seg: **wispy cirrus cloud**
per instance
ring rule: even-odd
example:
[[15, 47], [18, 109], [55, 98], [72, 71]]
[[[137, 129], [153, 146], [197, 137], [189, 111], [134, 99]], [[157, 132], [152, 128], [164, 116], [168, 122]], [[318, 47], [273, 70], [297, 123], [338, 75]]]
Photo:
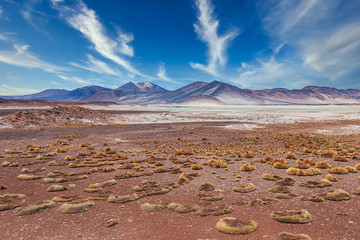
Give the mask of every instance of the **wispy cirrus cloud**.
[[41, 90], [35, 89], [21, 88], [17, 87], [13, 87], [6, 84], [1, 84], [0, 87], [0, 95], [22, 95], [36, 93], [40, 91]]
[[165, 65], [164, 63], [161, 63], [159, 67], [158, 74], [157, 72], [157, 77], [166, 82], [173, 83], [177, 83], [176, 81], [167, 76], [166, 72]]
[[267, 88], [270, 86], [274, 87], [278, 87], [297, 88], [314, 83], [308, 75], [298, 71], [298, 67], [294, 64], [288, 61], [285, 63], [277, 61], [274, 57], [272, 57], [267, 60], [263, 60], [259, 59], [253, 64], [249, 64], [243, 63], [241, 67], [237, 69], [238, 73], [238, 76], [229, 80], [235, 83], [240, 84], [244, 87], [249, 88], [257, 88], [255, 89]]
[[58, 77], [66, 81], [73, 82], [71, 83], [76, 83], [84, 85], [88, 85], [95, 84], [92, 81], [85, 79], [77, 77], [69, 77], [62, 75], [58, 75]]
[[13, 65], [30, 68], [34, 68], [41, 69], [44, 71], [52, 73], [57, 73], [65, 71], [68, 71], [69, 69], [49, 63], [43, 60], [42, 60], [27, 50], [30, 48], [30, 45], [23, 45], [15, 44], [13, 45], [14, 51], [0, 51], [0, 62], [2, 62]]
[[194, 24], [195, 31], [200, 39], [206, 44], [208, 48], [207, 53], [207, 65], [196, 63], [191, 62], [190, 64], [192, 68], [198, 69], [206, 72], [210, 74], [215, 76], [219, 76], [218, 70], [219, 66], [225, 66], [226, 62], [227, 62], [226, 51], [229, 44], [239, 33], [239, 29], [233, 29], [222, 36], [218, 34], [219, 21], [214, 15], [214, 8], [211, 4], [210, 0], [196, 0], [195, 4], [198, 10], [198, 14], [197, 16], [198, 22]]
[[132, 66], [130, 62], [125, 59], [122, 55], [133, 57], [134, 53], [133, 47], [128, 44], [134, 39], [132, 34], [127, 34], [122, 32], [118, 29], [118, 34], [117, 38], [112, 38], [106, 33], [106, 29], [99, 20], [99, 18], [94, 10], [88, 8], [85, 3], [80, 0], [77, 0], [75, 5], [69, 6], [62, 5], [62, 1], [56, 1], [52, 0], [52, 6], [59, 11], [61, 17], [72, 27], [80, 32], [92, 45], [95, 51], [96, 51], [104, 57], [123, 67], [127, 71], [136, 75], [145, 77], [146, 76]]
[[354, 13], [360, 11], [360, 2], [356, 0], [351, 0], [344, 2], [337, 0], [328, 0], [325, 5], [323, 1], [315, 0], [293, 1], [280, 0], [269, 3], [263, 1], [259, 4], [267, 7], [262, 11], [262, 22], [269, 35], [273, 37], [274, 41], [285, 41], [293, 48], [295, 56], [292, 58], [298, 58], [302, 63], [302, 67], [307, 67], [317, 72], [318, 75], [331, 81], [347, 80], [351, 75], [354, 76], [356, 72], [359, 73], [360, 63], [360, 15]]
[[6, 0], [7, 1], [12, 4], [18, 6], [19, 10], [20, 8], [20, 13], [24, 20], [35, 29], [45, 35], [49, 38], [51, 38], [46, 28], [47, 22], [48, 24], [49, 17], [53, 17], [52, 15], [46, 12], [38, 10], [37, 7], [44, 1], [42, 0], [29, 0], [21, 2], [10, 1]]
[[90, 71], [95, 72], [101, 74], [106, 74], [116, 76], [122, 76], [121, 72], [117, 69], [110, 66], [106, 63], [94, 57], [90, 54], [87, 54], [87, 60], [85, 63], [85, 65], [72, 62], [68, 64], [70, 64], [70, 65]]

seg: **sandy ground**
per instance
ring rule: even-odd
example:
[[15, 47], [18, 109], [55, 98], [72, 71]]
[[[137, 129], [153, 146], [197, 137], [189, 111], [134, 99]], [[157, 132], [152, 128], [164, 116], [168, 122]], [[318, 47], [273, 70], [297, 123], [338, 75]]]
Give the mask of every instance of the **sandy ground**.
[[[121, 115], [113, 117], [127, 120], [120, 124], [101, 126], [87, 125], [79, 126], [13, 129], [9, 128], [0, 130], [0, 185], [4, 187], [0, 192], [0, 196], [9, 193], [26, 195], [26, 203], [17, 208], [0, 212], [0, 239], [185, 239], [273, 239], [282, 231], [307, 234], [313, 239], [358, 239], [360, 219], [358, 213], [360, 196], [350, 192], [360, 187], [359, 173], [331, 174], [340, 180], [327, 187], [307, 188], [301, 184], [326, 178], [329, 170], [318, 168], [322, 174], [311, 176], [288, 175], [287, 169], [279, 169], [268, 163], [262, 163], [257, 160], [271, 155], [275, 159], [284, 158], [289, 168], [296, 166], [297, 160], [312, 158], [318, 163], [326, 160], [334, 167], [358, 166], [360, 142], [359, 134], [360, 122], [355, 116], [357, 111], [341, 114], [337, 113], [335, 118], [324, 117], [321, 121], [300, 121], [296, 120], [280, 122], [261, 119], [266, 114], [285, 115], [271, 112], [247, 112], [237, 119], [231, 118], [189, 116], [202, 114], [192, 110], [159, 112], [143, 112], [147, 106], [136, 106], [131, 109], [139, 112], [131, 112], [123, 106], [117, 109], [101, 106], [107, 111], [114, 111]], [[17, 211], [28, 205], [50, 200], [59, 195], [78, 196], [83, 200], [97, 196], [102, 200], [94, 200], [95, 206], [88, 211], [72, 214], [66, 214], [58, 211], [63, 202], [56, 202], [54, 207], [31, 215], [17, 216]], [[245, 235], [231, 235], [220, 232], [215, 227], [217, 221], [224, 217], [234, 217], [242, 221], [255, 220], [258, 226], [255, 232]], [[110, 195], [121, 196], [137, 193], [132, 187], [142, 186], [143, 180], [156, 180], [160, 184], [150, 190], [171, 189], [166, 193], [142, 197], [126, 203], [112, 203], [107, 200]], [[264, 172], [294, 178], [295, 184], [289, 188], [294, 195], [292, 199], [277, 199], [275, 193], [268, 190], [277, 184], [262, 178]], [[273, 211], [295, 210], [306, 209], [312, 216], [312, 221], [304, 224], [293, 224], [279, 222], [269, 217]], [[180, 213], [172, 211], [165, 206], [172, 202], [207, 210], [223, 206], [232, 208], [232, 212], [222, 215], [199, 216], [198, 212]], [[350, 194], [350, 200], [314, 202], [300, 200], [301, 196], [324, 196], [328, 191], [342, 189]], [[99, 192], [91, 193], [83, 191], [92, 183], [100, 183], [112, 179], [116, 180], [116, 185], [106, 186]], [[253, 183], [257, 190], [247, 193], [233, 192], [232, 187]], [[140, 208], [143, 203], [160, 204], [165, 208], [157, 212], [145, 212]], [[242, 202], [257, 199], [275, 199], [273, 203], [261, 206], [251, 206]], [[59, 192], [45, 191], [53, 184], [67, 185], [76, 184], [73, 188]], [[213, 195], [223, 194], [223, 198], [217, 201], [200, 200], [198, 193]], [[178, 181], [183, 172], [189, 174], [197, 171], [201, 174], [185, 183]], [[44, 179], [57, 171], [59, 175], [51, 178], [61, 178], [68, 182], [44, 183]], [[214, 190], [206, 192], [197, 189], [202, 182], [214, 185]], [[18, 180], [19, 174], [31, 174], [41, 177], [35, 180]], [[344, 157], [347, 161], [336, 161], [324, 153], [328, 152]], [[254, 166], [254, 170], [247, 172], [239, 170], [245, 163]], [[114, 219], [119, 223], [109, 228], [104, 225], [108, 219]], [[205, 164], [211, 160], [218, 161], [219, 165], [212, 167]], [[288, 152], [296, 153], [296, 159], [285, 158]], [[72, 177], [86, 175], [86, 179], [76, 180]], [[166, 118], [163, 123], [159, 120], [168, 114], [176, 116]], [[38, 148], [39, 153], [31, 153], [31, 147]], [[133, 177], [121, 179], [129, 171]], [[24, 168], [35, 171], [31, 173], [22, 173]], [[299, 113], [298, 116], [310, 116], [310, 113]], [[177, 114], [182, 114], [186, 120], [179, 119]], [[157, 115], [158, 119], [150, 123], [152, 117]], [[255, 154], [246, 157], [247, 151]], [[71, 160], [65, 160], [65, 156], [70, 156]], [[100, 158], [94, 157], [101, 153]], [[81, 164], [74, 168], [74, 164]]]

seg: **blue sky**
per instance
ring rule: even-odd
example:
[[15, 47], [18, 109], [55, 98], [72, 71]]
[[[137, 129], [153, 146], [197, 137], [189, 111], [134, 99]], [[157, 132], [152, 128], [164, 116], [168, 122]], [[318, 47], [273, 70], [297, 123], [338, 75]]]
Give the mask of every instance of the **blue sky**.
[[92, 0], [0, 0], [0, 95], [14, 95], [31, 93], [51, 88], [72, 89], [88, 85], [97, 85], [113, 88], [118, 87], [129, 81], [140, 82], [153, 82], [171, 90], [196, 81], [223, 81], [243, 88], [256, 89], [283, 87], [291, 89], [314, 85], [342, 88], [360, 88], [360, 0], [260, 0], [256, 1], [236, 0], [108, 0], [104, 1]]

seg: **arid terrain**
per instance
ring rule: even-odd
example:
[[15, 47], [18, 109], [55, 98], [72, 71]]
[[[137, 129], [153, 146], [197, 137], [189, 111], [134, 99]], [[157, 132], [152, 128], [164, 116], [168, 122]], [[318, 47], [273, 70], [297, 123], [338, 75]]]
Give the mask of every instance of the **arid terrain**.
[[324, 111], [332, 107], [296, 106], [297, 112], [274, 111], [257, 107], [252, 110], [232, 111], [165, 109], [158, 107], [149, 110], [147, 106], [81, 105], [45, 103], [14, 105], [5, 102], [0, 108], [0, 239], [170, 239], [219, 239], [335, 239], [359, 239], [360, 161], [360, 120], [358, 106], [333, 106], [336, 111]]

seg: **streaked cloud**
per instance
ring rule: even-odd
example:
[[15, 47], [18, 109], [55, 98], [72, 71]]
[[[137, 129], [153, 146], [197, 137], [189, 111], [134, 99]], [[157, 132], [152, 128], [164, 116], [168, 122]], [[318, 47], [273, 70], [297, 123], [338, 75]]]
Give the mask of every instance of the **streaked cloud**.
[[176, 81], [167, 76], [166, 72], [165, 65], [164, 63], [161, 63], [159, 67], [158, 74], [157, 72], [157, 77], [164, 81], [172, 83], [176, 83]]
[[62, 1], [53, 1], [53, 7], [58, 10], [62, 18], [64, 18], [69, 25], [80, 32], [93, 46], [94, 50], [96, 51], [104, 57], [114, 62], [123, 67], [126, 71], [145, 77], [145, 76], [132, 66], [130, 62], [120, 55], [124, 55], [132, 57], [134, 54], [133, 48], [129, 44], [133, 39], [133, 35], [124, 33], [118, 29], [118, 34], [117, 38], [111, 38], [107, 33], [105, 28], [94, 10], [88, 8], [85, 3], [80, 0], [78, 0], [76, 4], [72, 6], [67, 6], [59, 4]]
[[44, 1], [42, 0], [27, 0], [29, 1], [19, 2], [15, 2], [11, 1], [9, 2], [15, 5], [20, 9], [20, 13], [24, 20], [35, 29], [43, 34], [49, 38], [51, 38], [46, 27], [49, 19], [49, 17], [53, 17], [52, 15], [43, 11], [38, 10], [39, 5]]
[[57, 4], [63, 2], [64, 2], [64, 0], [49, 0], [53, 3], [51, 4]]
[[198, 22], [194, 24], [195, 31], [200, 39], [206, 44], [208, 49], [207, 52], [207, 65], [202, 64], [198, 63], [190, 63], [191, 67], [207, 72], [212, 75], [219, 76], [218, 70], [219, 66], [225, 66], [227, 59], [226, 54], [227, 48], [229, 44], [239, 33], [238, 29], [233, 29], [222, 36], [218, 34], [219, 21], [214, 15], [214, 9], [211, 4], [210, 0], [196, 0], [195, 4], [198, 10], [198, 14], [197, 16]]
[[261, 61], [256, 65], [251, 65], [247, 63], [242, 63], [242, 67], [238, 69], [239, 77], [233, 80], [234, 83], [240, 84], [244, 87], [250, 87], [269, 84], [279, 80], [279, 78], [283, 79], [283, 77], [288, 77], [287, 73], [283, 68], [283, 64], [276, 62], [273, 58], [269, 61], [265, 62]]
[[85, 65], [80, 64], [71, 62], [70, 65], [90, 71], [95, 72], [101, 74], [105, 74], [117, 76], [122, 76], [121, 72], [117, 69], [110, 66], [106, 63], [97, 59], [91, 55], [89, 53], [87, 56], [87, 60], [85, 64]]
[[329, 32], [315, 39], [307, 40], [302, 40], [300, 43], [302, 48], [300, 52], [305, 64], [309, 66], [313, 69], [323, 74], [331, 80], [336, 81], [347, 75], [352, 73], [352, 72], [360, 69], [360, 20], [359, 22], [348, 24], [342, 27]]
[[0, 87], [0, 95], [22, 95], [36, 93], [40, 91], [39, 89], [31, 89], [25, 88], [13, 87], [6, 84], [1, 84]]
[[243, 62], [237, 70], [238, 73], [233, 77], [229, 78], [231, 82], [242, 85], [242, 87], [254, 89], [260, 89], [272, 87], [299, 88], [314, 84], [313, 82], [322, 78], [317, 73], [307, 66], [300, 65], [296, 62], [288, 58], [277, 60], [278, 55], [286, 45], [286, 42], [282, 42], [277, 46], [272, 49], [272, 52], [269, 57], [258, 58], [250, 63]]
[[92, 81], [85, 79], [77, 77], [69, 77], [62, 75], [58, 75], [58, 77], [66, 81], [73, 82], [71, 83], [76, 83], [84, 85], [90, 85], [95, 84]]
[[293, 1], [281, 0], [265, 4], [269, 1], [261, 1], [266, 7], [262, 12], [262, 17], [263, 25], [274, 41], [286, 41], [293, 49], [294, 55], [289, 61], [298, 58], [302, 63], [299, 67], [308, 67], [316, 72], [320, 76], [331, 81], [342, 81], [359, 72], [360, 64], [360, 15], [355, 16], [352, 13], [360, 10], [360, 6], [359, 1], [355, 0], [344, 1], [334, 0], [328, 0], [325, 5], [323, 1], [315, 0]]
[[0, 51], [0, 62], [2, 62], [13, 65], [30, 68], [35, 68], [40, 69], [44, 71], [54, 73], [58, 73], [64, 71], [68, 71], [69, 69], [52, 64], [40, 59], [35, 55], [28, 51], [30, 47], [30, 45], [23, 45], [15, 44], [13, 45], [14, 51]]

